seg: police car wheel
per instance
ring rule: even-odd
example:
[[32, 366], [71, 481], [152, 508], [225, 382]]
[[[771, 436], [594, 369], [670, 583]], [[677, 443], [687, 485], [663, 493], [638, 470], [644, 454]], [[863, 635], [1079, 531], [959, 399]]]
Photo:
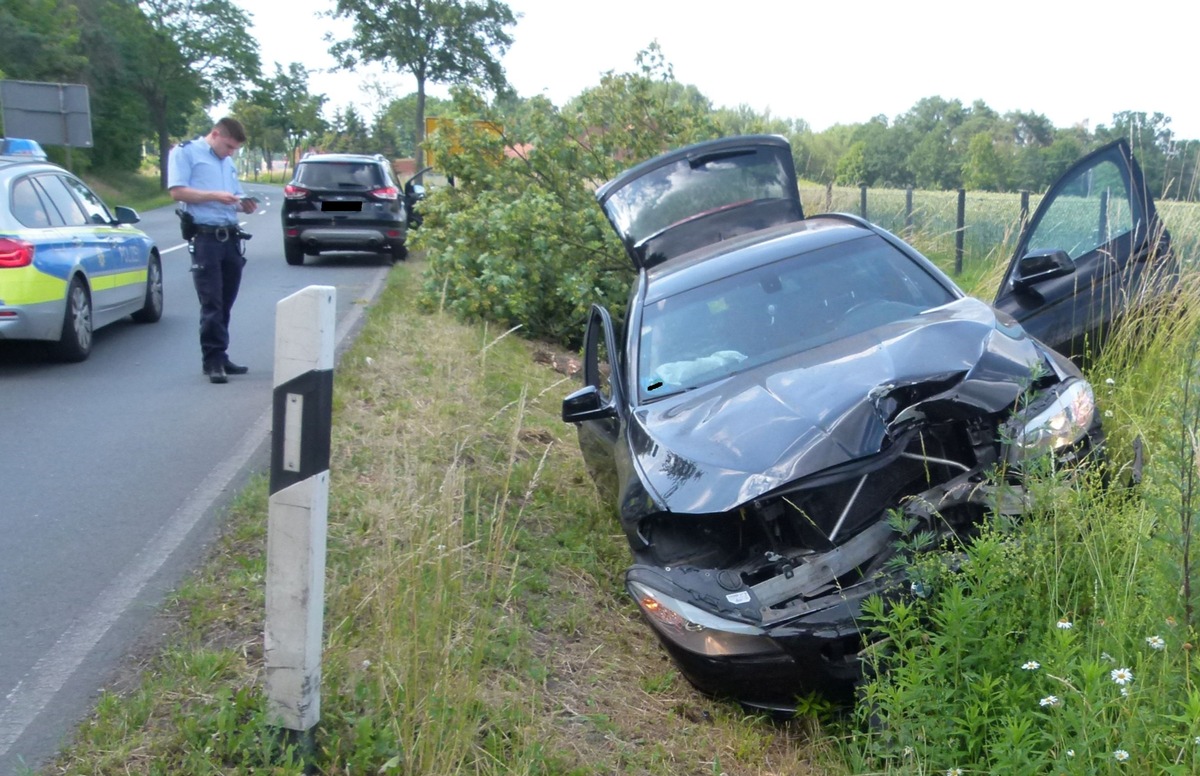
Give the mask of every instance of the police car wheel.
[[147, 268], [147, 282], [143, 308], [131, 314], [132, 319], [139, 323], [153, 323], [161, 319], [164, 305], [162, 269], [159, 260], [151, 255]]
[[54, 349], [54, 353], [57, 358], [64, 361], [81, 361], [87, 358], [91, 351], [93, 330], [92, 307], [89, 293], [83, 282], [77, 277], [71, 279], [67, 294], [62, 334]]

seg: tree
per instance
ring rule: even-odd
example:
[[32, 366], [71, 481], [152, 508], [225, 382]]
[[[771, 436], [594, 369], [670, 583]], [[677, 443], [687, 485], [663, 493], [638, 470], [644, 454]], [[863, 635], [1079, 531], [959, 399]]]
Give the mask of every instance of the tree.
[[178, 136], [195, 107], [238, 96], [245, 81], [257, 78], [261, 72], [257, 44], [248, 32], [250, 24], [245, 11], [225, 0], [118, 0], [113, 3], [114, 22], [128, 39], [126, 50], [136, 50], [139, 56], [128, 62], [131, 86], [145, 101], [158, 146], [161, 182], [166, 186], [167, 158], [173, 133]]
[[80, 26], [76, 7], [64, 0], [5, 0], [0, 9], [0, 77], [20, 80], [43, 81], [72, 81], [78, 78], [86, 61], [79, 49]]
[[348, 40], [334, 41], [330, 51], [343, 68], [352, 68], [360, 61], [377, 62], [413, 76], [418, 84], [414, 136], [418, 167], [423, 164], [422, 145], [424, 138], [426, 89], [429, 84], [479, 84], [497, 93], [506, 91], [507, 83], [499, 59], [513, 41], [505, 30], [515, 24], [515, 17], [507, 5], [498, 0], [337, 0], [332, 17], [351, 19], [354, 33]]
[[346, 107], [344, 111], [338, 110], [335, 114], [332, 128], [326, 132], [321, 141], [321, 150], [333, 153], [376, 153], [375, 149], [371, 147], [371, 142], [366, 125], [353, 105]]
[[[264, 109], [263, 127], [264, 137], [271, 143], [279, 143], [278, 149], [287, 152], [289, 161], [294, 162], [301, 144], [324, 133], [328, 125], [320, 114], [327, 98], [322, 94], [311, 94], [308, 90], [308, 71], [301, 63], [291, 63], [286, 71], [279, 63], [275, 63], [275, 73], [271, 78], [259, 80], [256, 88], [250, 95], [246, 102]], [[270, 158], [264, 148], [264, 154], [269, 164]]]
[[997, 152], [995, 140], [988, 134], [981, 132], [970, 138], [962, 175], [964, 188], [994, 191], [1000, 191], [1006, 189], [1005, 172], [1005, 165]]
[[866, 142], [858, 140], [838, 159], [835, 183], [841, 186], [856, 186], [866, 182]]
[[[417, 93], [412, 93], [402, 97], [388, 100], [384, 103], [385, 107], [376, 114], [373, 131], [379, 151], [394, 158], [415, 158], [416, 154], [412, 129], [416, 125], [417, 105]], [[426, 97], [426, 115], [450, 114], [452, 102], [434, 97]]]

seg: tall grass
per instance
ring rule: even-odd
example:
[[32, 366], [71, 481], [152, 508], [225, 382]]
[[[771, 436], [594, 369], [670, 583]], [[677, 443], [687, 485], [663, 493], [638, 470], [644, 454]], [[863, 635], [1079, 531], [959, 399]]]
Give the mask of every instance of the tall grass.
[[[879, 675], [866, 687], [856, 723], [847, 728], [844, 755], [854, 771], [892, 773], [1200, 773], [1200, 694], [1192, 658], [1198, 627], [1194, 610], [1196, 564], [1189, 551], [1200, 513], [1196, 484], [1196, 446], [1200, 439], [1200, 398], [1194, 381], [1199, 373], [1200, 297], [1194, 273], [1187, 273], [1180, 294], [1142, 308], [1116, 332], [1090, 371], [1108, 434], [1109, 467], [1091, 476], [1069, 478], [1047, 470], [1034, 484], [1036, 508], [1018, 524], [994, 519], [977, 541], [925, 559], [912, 570], [932, 593], [928, 598], [903, 597], [890, 607], [877, 600], [869, 609], [870, 627], [881, 640], [872, 657]], [[1141, 484], [1129, 486], [1135, 444], [1147, 451]]]

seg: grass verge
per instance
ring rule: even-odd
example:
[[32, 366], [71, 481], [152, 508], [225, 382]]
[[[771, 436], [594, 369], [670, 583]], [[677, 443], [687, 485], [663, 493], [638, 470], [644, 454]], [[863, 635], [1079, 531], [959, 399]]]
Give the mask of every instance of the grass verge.
[[422, 314], [413, 307], [421, 261], [398, 266], [358, 340], [338, 365], [335, 386], [321, 720], [308, 758], [267, 723], [262, 685], [262, 635], [266, 486], [258, 480], [238, 500], [213, 559], [176, 594], [165, 616], [174, 624], [163, 648], [143, 660], [130, 680], [105, 692], [71, 748], [44, 772], [79, 774], [184, 774], [296, 773], [304, 767], [326, 774], [792, 774], [825, 773], [832, 748], [812, 720], [780, 724], [745, 715], [738, 707], [706, 700], [690, 690], [640, 621], [619, 580], [628, 560], [625, 542], [596, 496], [577, 452], [573, 431], [557, 417], [568, 379], [534, 360], [535, 345], [502, 332], [459, 324], [442, 314]]

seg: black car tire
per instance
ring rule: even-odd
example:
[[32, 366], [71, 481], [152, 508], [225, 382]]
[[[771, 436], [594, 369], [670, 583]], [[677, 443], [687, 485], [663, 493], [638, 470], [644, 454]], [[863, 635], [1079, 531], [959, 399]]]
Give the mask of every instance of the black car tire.
[[288, 265], [297, 266], [302, 265], [304, 261], [304, 252], [301, 246], [297, 244], [291, 244], [285, 243], [284, 246], [285, 259]]
[[144, 306], [139, 310], [132, 313], [131, 318], [138, 323], [154, 323], [161, 319], [164, 307], [163, 279], [160, 260], [156, 257], [151, 255], [147, 268], [147, 279]]
[[403, 261], [407, 258], [408, 250], [405, 243], [401, 243], [397, 244], [393, 244], [390, 250], [392, 262]]
[[54, 356], [63, 361], [76, 362], [85, 360], [90, 353], [92, 346], [93, 324], [91, 300], [86, 285], [77, 277], [73, 277], [69, 285], [66, 300], [62, 334], [59, 340], [53, 347]]

